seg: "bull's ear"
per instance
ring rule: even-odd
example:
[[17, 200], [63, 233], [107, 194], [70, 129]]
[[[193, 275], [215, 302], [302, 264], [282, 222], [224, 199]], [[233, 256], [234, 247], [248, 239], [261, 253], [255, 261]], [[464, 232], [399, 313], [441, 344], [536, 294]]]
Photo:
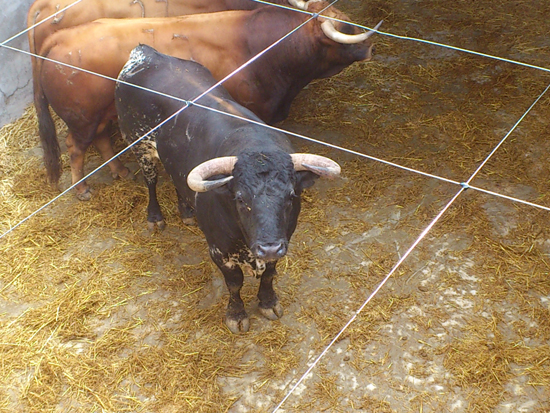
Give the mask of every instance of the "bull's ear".
[[315, 180], [319, 178], [319, 175], [309, 171], [301, 171], [297, 172], [297, 189], [298, 187], [301, 193], [301, 190], [309, 188], [313, 186], [315, 182]]

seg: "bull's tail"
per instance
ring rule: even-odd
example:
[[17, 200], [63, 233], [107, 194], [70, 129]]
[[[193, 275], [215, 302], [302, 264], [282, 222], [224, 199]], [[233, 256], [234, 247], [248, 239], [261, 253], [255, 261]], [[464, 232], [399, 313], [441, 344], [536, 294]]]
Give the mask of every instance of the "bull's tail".
[[33, 75], [37, 76], [34, 80], [34, 103], [36, 110], [38, 120], [40, 141], [43, 149], [43, 158], [47, 173], [48, 178], [51, 183], [57, 184], [61, 175], [60, 148], [53, 119], [49, 110], [49, 103], [43, 91], [39, 77], [39, 71]]
[[[39, 134], [41, 143], [43, 150], [43, 159], [46, 169], [49, 181], [57, 185], [61, 174], [60, 149], [57, 138], [55, 126], [49, 110], [49, 104], [42, 87], [40, 80], [40, 71], [42, 64], [42, 60], [32, 55], [31, 57], [33, 84], [34, 101], [39, 127]], [[27, 27], [30, 27], [37, 22], [40, 11], [35, 9], [40, 6], [35, 2], [27, 14]], [[30, 52], [36, 55], [40, 51], [36, 50], [35, 35], [35, 31], [33, 27], [28, 33], [29, 48]]]

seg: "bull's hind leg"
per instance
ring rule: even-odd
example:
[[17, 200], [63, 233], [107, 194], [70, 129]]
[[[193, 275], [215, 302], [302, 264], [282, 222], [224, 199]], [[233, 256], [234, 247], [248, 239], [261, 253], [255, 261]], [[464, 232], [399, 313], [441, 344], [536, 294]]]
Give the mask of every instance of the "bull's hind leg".
[[[89, 145], [89, 140], [80, 139], [76, 139], [74, 134], [69, 131], [66, 140], [69, 155], [72, 179], [72, 183], [73, 185], [84, 177], [84, 167], [85, 153]], [[91, 196], [90, 188], [85, 180], [76, 185], [75, 188], [77, 199], [84, 201], [90, 200], [92, 195]]]
[[259, 310], [262, 315], [270, 320], [277, 320], [283, 316], [283, 309], [273, 288], [273, 279], [276, 274], [276, 262], [271, 262], [266, 264], [266, 268], [262, 275], [258, 293], [259, 305]]
[[124, 166], [124, 165], [116, 156], [115, 152], [112, 146], [110, 138], [105, 129], [94, 138], [93, 143], [96, 148], [102, 157], [104, 161], [113, 160], [108, 163], [113, 179], [122, 178], [133, 178], [133, 174], [131, 174], [130, 170]]

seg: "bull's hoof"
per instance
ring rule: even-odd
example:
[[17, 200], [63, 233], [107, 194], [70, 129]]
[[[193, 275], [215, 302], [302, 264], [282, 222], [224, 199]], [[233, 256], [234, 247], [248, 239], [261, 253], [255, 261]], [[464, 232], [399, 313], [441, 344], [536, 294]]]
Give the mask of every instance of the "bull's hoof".
[[125, 168], [121, 170], [116, 172], [112, 172], [111, 175], [114, 180], [118, 179], [135, 180], [135, 175], [127, 168]]
[[259, 310], [262, 315], [268, 319], [273, 321], [279, 319], [283, 316], [284, 312], [283, 308], [281, 304], [277, 302], [277, 304], [271, 308], [265, 308], [259, 307]]
[[88, 201], [92, 198], [92, 194], [90, 188], [87, 188], [84, 192], [80, 193], [76, 193], [76, 196], [78, 200], [83, 201]]
[[248, 317], [240, 318], [231, 318], [228, 316], [226, 316], [225, 321], [225, 323], [229, 330], [234, 334], [244, 333], [248, 332], [250, 325], [249, 319]]
[[195, 218], [193, 217], [189, 218], [182, 218], [182, 219], [183, 224], [190, 226], [197, 226], [197, 223]]
[[166, 225], [164, 220], [159, 220], [161, 221], [152, 222], [148, 221], [147, 223], [148, 231], [150, 232], [154, 232], [156, 226], [160, 231], [161, 231], [165, 229]]

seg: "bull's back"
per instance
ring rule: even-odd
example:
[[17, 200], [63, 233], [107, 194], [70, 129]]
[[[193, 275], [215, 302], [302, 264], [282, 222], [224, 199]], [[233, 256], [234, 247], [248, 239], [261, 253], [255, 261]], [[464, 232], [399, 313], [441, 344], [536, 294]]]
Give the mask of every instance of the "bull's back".
[[[259, 118], [247, 109], [235, 102], [229, 93], [221, 86], [213, 87], [218, 83], [209, 70], [199, 63], [165, 55], [146, 45], [140, 45], [132, 51], [130, 58], [121, 71], [118, 78], [122, 81], [178, 98], [179, 100], [123, 84], [118, 84], [116, 94], [117, 105], [122, 108], [119, 118], [121, 119], [121, 128], [130, 129], [141, 129], [145, 126], [152, 128], [185, 106], [184, 101], [192, 101], [199, 97], [197, 103], [214, 109], [261, 122]], [[184, 141], [191, 149], [200, 151], [202, 147], [215, 148], [225, 138], [227, 131], [235, 129], [246, 124], [246, 122], [221, 115], [203, 108], [192, 105], [180, 113], [174, 127], [180, 132], [191, 128], [202, 129], [203, 141]], [[137, 125], [133, 120], [127, 123], [127, 120], [148, 118], [148, 125]]]
[[[202, 95], [196, 103], [224, 112], [261, 122], [259, 118], [247, 109], [236, 103], [225, 89], [220, 86], [212, 88], [217, 82], [207, 68], [195, 62], [179, 59], [159, 53], [150, 47], [142, 45], [133, 50], [130, 58], [119, 75], [119, 80], [179, 98], [179, 100], [135, 88], [126, 84], [118, 83], [115, 97], [119, 119], [119, 125], [125, 136], [137, 139], [139, 134], [152, 129], [185, 106], [183, 101], [191, 101]], [[178, 168], [184, 168], [183, 172], [187, 173], [195, 166], [206, 160], [217, 156], [218, 149], [231, 132], [248, 124], [246, 121], [228, 117], [192, 104], [179, 113], [176, 120], [172, 120], [154, 134], [161, 156], [163, 150], [171, 154], [178, 153]]]
[[[230, 29], [242, 20], [244, 11], [225, 12], [172, 18], [131, 19], [103, 19], [80, 26], [58, 31], [48, 38], [44, 44], [41, 53], [50, 59], [113, 78], [117, 76], [129, 57], [131, 50], [139, 44], [149, 45], [163, 53], [184, 59], [195, 60], [212, 69], [215, 77], [219, 79], [232, 71], [239, 62], [244, 62], [245, 58], [239, 54], [243, 51], [241, 31]], [[43, 61], [40, 74], [40, 78], [49, 101], [54, 110], [66, 121], [62, 111], [72, 111], [77, 104], [86, 118], [102, 110], [113, 101], [114, 91], [114, 82], [87, 73], [64, 67], [51, 61]], [[213, 27], [223, 31], [221, 25], [228, 28], [222, 37]]]
[[[109, 0], [84, 0], [62, 12], [58, 12], [75, 2], [73, 0], [37, 0], [32, 4], [27, 16], [27, 28], [48, 18], [48, 20], [39, 25], [29, 32], [29, 39], [32, 37], [35, 49], [30, 52], [39, 52], [46, 38], [57, 31], [67, 28], [81, 25], [104, 17], [121, 18], [142, 17], [142, 13], [138, 2], [124, 2]], [[155, 1], [148, 0], [160, 10]], [[161, 14], [154, 14], [154, 16], [161, 16]]]
[[[72, 64], [91, 70], [93, 63], [99, 54], [104, 62], [125, 62], [128, 58], [130, 51], [139, 44], [146, 44], [166, 54], [180, 58], [206, 61], [213, 66], [220, 66], [212, 62], [218, 56], [225, 56], [229, 51], [232, 60], [239, 59], [238, 55], [243, 48], [243, 33], [239, 28], [246, 16], [243, 11], [229, 11], [225, 12], [169, 18], [127, 19], [101, 19], [79, 26], [59, 31], [47, 39], [42, 48], [41, 54], [50, 58], [54, 56], [62, 62]], [[118, 55], [124, 51], [124, 56]]]
[[[103, 18], [147, 18], [177, 16], [204, 13], [208, 13], [226, 10], [250, 10], [263, 5], [251, 0], [174, 0], [167, 1], [151, 0], [122, 1], [112, 0], [84, 0], [62, 12], [58, 12], [73, 4], [75, 0], [37, 0], [31, 6], [27, 15], [27, 28], [54, 15], [50, 20], [41, 24], [29, 32], [29, 41], [33, 53], [40, 51], [43, 43], [47, 37], [59, 30], [84, 24]], [[274, 0], [274, 2], [286, 3], [286, 0]]]

